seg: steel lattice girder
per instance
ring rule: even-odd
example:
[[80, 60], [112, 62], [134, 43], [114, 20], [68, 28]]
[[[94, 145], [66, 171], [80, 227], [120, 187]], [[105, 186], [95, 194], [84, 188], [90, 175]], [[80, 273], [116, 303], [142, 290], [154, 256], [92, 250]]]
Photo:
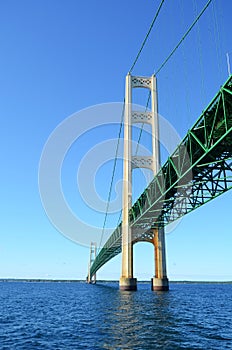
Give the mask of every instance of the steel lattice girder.
[[[232, 75], [229, 78], [207, 107], [179, 145], [149, 185], [134, 204], [129, 212], [130, 218], [130, 223], [133, 230], [133, 241], [135, 242], [152, 239], [149, 230], [153, 227], [164, 226], [188, 213], [232, 188]], [[94, 275], [99, 268], [112, 258], [121, 252], [121, 223], [114, 231], [100, 251], [91, 267], [91, 275]]]

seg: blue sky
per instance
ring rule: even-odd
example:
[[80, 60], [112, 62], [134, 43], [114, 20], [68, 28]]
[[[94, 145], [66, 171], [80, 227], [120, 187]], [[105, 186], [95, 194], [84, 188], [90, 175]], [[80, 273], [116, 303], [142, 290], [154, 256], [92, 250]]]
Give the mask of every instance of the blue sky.
[[[41, 203], [38, 185], [38, 171], [41, 154], [46, 141], [55, 128], [73, 113], [98, 104], [123, 101], [125, 76], [130, 68], [149, 27], [160, 1], [154, 0], [143, 1], [121, 0], [116, 2], [103, 0], [79, 1], [72, 0], [28, 1], [8, 0], [0, 3], [0, 42], [1, 48], [0, 71], [0, 90], [1, 96], [0, 111], [2, 128], [1, 143], [1, 210], [0, 277], [31, 278], [85, 278], [90, 250], [74, 243], [59, 233], [49, 220]], [[232, 44], [230, 34], [230, 16], [232, 5], [230, 1], [214, 0], [196, 26], [173, 57], [157, 76], [158, 81], [159, 111], [174, 127], [182, 138], [227, 78], [226, 52], [230, 52], [232, 62]], [[228, 192], [205, 206], [186, 216], [166, 238], [167, 246], [168, 275], [171, 280], [185, 279], [194, 280], [232, 280], [230, 209], [232, 192]], [[143, 52], [133, 71], [134, 75], [151, 75], [162, 63], [205, 4], [207, 0], [166, 0]], [[117, 136], [119, 126], [100, 129], [86, 138], [81, 147], [75, 144], [67, 156], [62, 180], [66, 197], [73, 211], [90, 220], [96, 220], [100, 228], [103, 223], [104, 215], [91, 216], [84, 206], [79, 207], [80, 200], [76, 188], [76, 173], [80, 156], [89, 150], [94, 144]], [[143, 243], [135, 245], [135, 277], [148, 280], [153, 274], [153, 247]], [[108, 162], [100, 171], [96, 179], [96, 190], [106, 201], [111, 180], [112, 162]], [[117, 256], [97, 273], [99, 278], [116, 279], [120, 277], [121, 257]], [[134, 102], [146, 105], [146, 97], [144, 93], [136, 94]], [[107, 224], [110, 228], [115, 219], [114, 215]], [[115, 182], [120, 176], [120, 161]], [[164, 151], [161, 156], [164, 162], [167, 155]]]

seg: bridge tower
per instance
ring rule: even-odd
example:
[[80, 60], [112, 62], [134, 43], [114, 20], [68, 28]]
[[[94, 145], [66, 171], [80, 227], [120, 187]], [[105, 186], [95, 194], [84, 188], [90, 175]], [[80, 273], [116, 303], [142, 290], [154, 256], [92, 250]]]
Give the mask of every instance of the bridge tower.
[[95, 284], [96, 282], [96, 274], [93, 275], [91, 279], [90, 273], [90, 269], [96, 257], [97, 248], [97, 244], [95, 242], [91, 242], [90, 247], [90, 257], [88, 269], [88, 273], [87, 280], [86, 282], [90, 284]]
[[[119, 283], [121, 290], [137, 290], [137, 279], [133, 277], [133, 233], [129, 223], [129, 210], [132, 205], [132, 172], [133, 168], [143, 167], [148, 168], [153, 171], [155, 177], [160, 167], [159, 127], [158, 123], [157, 90], [156, 78], [153, 74], [151, 77], [145, 77], [131, 76], [129, 73], [126, 78], [125, 105], [124, 128], [124, 153], [123, 176], [122, 225], [122, 272]], [[165, 239], [164, 228], [152, 228], [152, 233], [155, 257], [155, 275], [152, 279], [152, 290], [169, 290], [166, 272]], [[136, 123], [147, 123], [151, 125], [152, 133], [152, 156], [133, 156], [131, 143], [132, 139], [132, 125]], [[132, 88], [148, 88], [151, 92], [151, 112], [141, 112], [132, 110]]]

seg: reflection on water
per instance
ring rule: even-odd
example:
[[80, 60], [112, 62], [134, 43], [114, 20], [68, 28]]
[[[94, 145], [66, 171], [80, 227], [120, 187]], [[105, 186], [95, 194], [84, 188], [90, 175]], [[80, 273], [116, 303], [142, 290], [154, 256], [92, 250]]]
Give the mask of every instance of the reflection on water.
[[137, 292], [119, 291], [117, 283], [108, 283], [93, 285], [81, 283], [2, 283], [0, 285], [0, 339], [1, 349], [33, 350], [56, 349], [62, 350], [71, 349], [142, 349], [160, 349], [164, 350], [187, 349], [232, 349], [231, 311], [232, 307], [232, 285], [196, 284], [179, 284], [171, 285], [170, 292], [152, 292], [148, 284], [139, 284]]
[[170, 343], [164, 329], [169, 329], [169, 335], [178, 337], [178, 330], [176, 330], [175, 323], [176, 319], [171, 306], [171, 297], [169, 293], [165, 293], [159, 292], [155, 293], [147, 291], [147, 288], [138, 292], [115, 291], [114, 300], [111, 301], [110, 306], [105, 314], [104, 324], [109, 326], [106, 329], [108, 336], [104, 342], [103, 347], [106, 349], [113, 349], [117, 348], [124, 349], [133, 349], [134, 347], [142, 349], [151, 349], [151, 345], [161, 349], [166, 347]]
[[138, 313], [138, 306], [136, 302], [136, 293], [133, 293], [125, 291], [119, 291], [117, 301], [117, 308], [115, 308], [114, 312], [109, 315], [109, 325], [111, 325], [110, 330], [109, 344], [104, 344], [104, 348], [112, 349], [112, 340], [113, 344], [120, 348], [127, 349], [127, 348], [132, 349], [135, 343], [138, 346], [142, 346], [142, 341], [139, 340], [139, 334], [141, 333], [142, 325]]
[[[215, 326], [216, 319], [205, 318], [205, 311], [211, 315], [214, 308], [210, 299], [210, 294], [215, 290], [209, 285], [200, 286], [194, 285], [174, 285], [170, 292], [166, 293], [158, 292], [151, 292], [146, 284], [140, 284], [138, 292], [131, 292], [121, 291], [114, 287], [109, 286], [108, 290], [109, 298], [107, 303], [108, 307], [104, 314], [104, 326], [101, 325], [102, 332], [107, 334], [101, 346], [105, 349], [195, 349], [214, 348], [213, 342], [209, 348], [209, 339], [218, 339], [231, 341], [232, 334], [223, 338], [221, 334], [222, 330]], [[223, 343], [223, 349], [227, 349], [227, 344]], [[206, 323], [202, 323], [202, 314]], [[229, 322], [225, 318], [223, 323]], [[217, 297], [215, 300], [220, 301]], [[213, 334], [215, 331], [217, 335]]]

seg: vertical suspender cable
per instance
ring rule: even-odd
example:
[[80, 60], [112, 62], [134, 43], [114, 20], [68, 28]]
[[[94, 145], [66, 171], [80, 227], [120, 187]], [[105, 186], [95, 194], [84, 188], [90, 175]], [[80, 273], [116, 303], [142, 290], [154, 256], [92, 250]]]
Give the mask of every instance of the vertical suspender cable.
[[[125, 99], [124, 101], [123, 110], [118, 138], [118, 142], [117, 144], [115, 158], [114, 163], [112, 176], [108, 196], [106, 210], [102, 231], [100, 242], [100, 247], [101, 245], [105, 230], [106, 222], [108, 214], [109, 206], [111, 197], [113, 182], [116, 168], [117, 158], [119, 146], [120, 139], [122, 128], [122, 123], [124, 111], [125, 103]], [[161, 1], [154, 17], [147, 33], [145, 37], [133, 63], [129, 71], [131, 73], [137, 62], [139, 58], [146, 43], [154, 25], [162, 7], [164, 0], [161, 0]], [[141, 139], [141, 134], [140, 137]]]
[[[109, 204], [111, 196], [112, 189], [116, 166], [118, 150], [119, 148], [120, 137], [122, 128], [122, 120], [124, 112], [124, 107], [122, 115], [120, 128], [119, 132], [118, 141], [116, 149], [116, 153], [114, 163], [113, 172], [111, 180], [109, 192], [108, 197], [107, 206], [104, 221], [101, 237], [100, 244], [101, 245], [105, 229], [107, 217], [108, 216]], [[155, 73], [156, 76], [166, 64], [181, 44], [187, 36], [196, 23], [205, 11], [210, 4], [212, 0], [208, 0], [208, 1], [205, 6], [192, 24], [184, 35], [176, 46]], [[151, 24], [139, 51], [129, 71], [131, 73], [134, 68], [145, 45], [152, 29], [161, 9], [162, 6], [165, 0], [161, 0], [161, 2]], [[149, 95], [147, 103], [147, 107], [148, 106], [150, 95]], [[139, 136], [139, 141], [141, 138], [141, 136], [142, 130]], [[124, 101], [124, 106], [125, 104], [125, 99]]]
[[162, 6], [164, 2], [164, 0], [161, 0], [160, 4], [156, 13], [153, 19], [149, 29], [145, 37], [144, 41], [143, 41], [139, 51], [138, 52], [138, 53], [129, 71], [129, 73], [131, 73], [138, 60], [139, 56], [140, 56], [143, 49], [146, 43], [148, 38], [155, 23], [160, 11]]
[[[197, 34], [198, 46], [197, 44], [198, 53], [200, 64], [201, 86], [202, 106], [205, 105], [206, 100], [206, 96], [204, 80], [204, 72], [203, 65], [202, 48], [200, 35], [200, 31], [199, 24], [197, 24]], [[195, 14], [197, 14], [197, 5], [196, 0], [194, 0], [194, 6]]]
[[101, 236], [100, 242], [99, 246], [101, 246], [103, 238], [105, 231], [106, 222], [108, 214], [110, 202], [113, 185], [113, 182], [116, 169], [116, 163], [117, 163], [119, 147], [121, 134], [122, 130], [123, 121], [125, 106], [125, 98], [124, 100], [121, 117], [120, 126], [118, 136], [117, 144], [115, 153], [113, 169], [110, 186], [108, 196], [106, 209], [103, 226]]
[[156, 70], [155, 75], [157, 75], [170, 59], [181, 44], [185, 39], [197, 22], [203, 14], [208, 7], [212, 1], [213, 0], [208, 0], [208, 1], [205, 6], [197, 17], [186, 32], [176, 46], [171, 52], [158, 69]]

